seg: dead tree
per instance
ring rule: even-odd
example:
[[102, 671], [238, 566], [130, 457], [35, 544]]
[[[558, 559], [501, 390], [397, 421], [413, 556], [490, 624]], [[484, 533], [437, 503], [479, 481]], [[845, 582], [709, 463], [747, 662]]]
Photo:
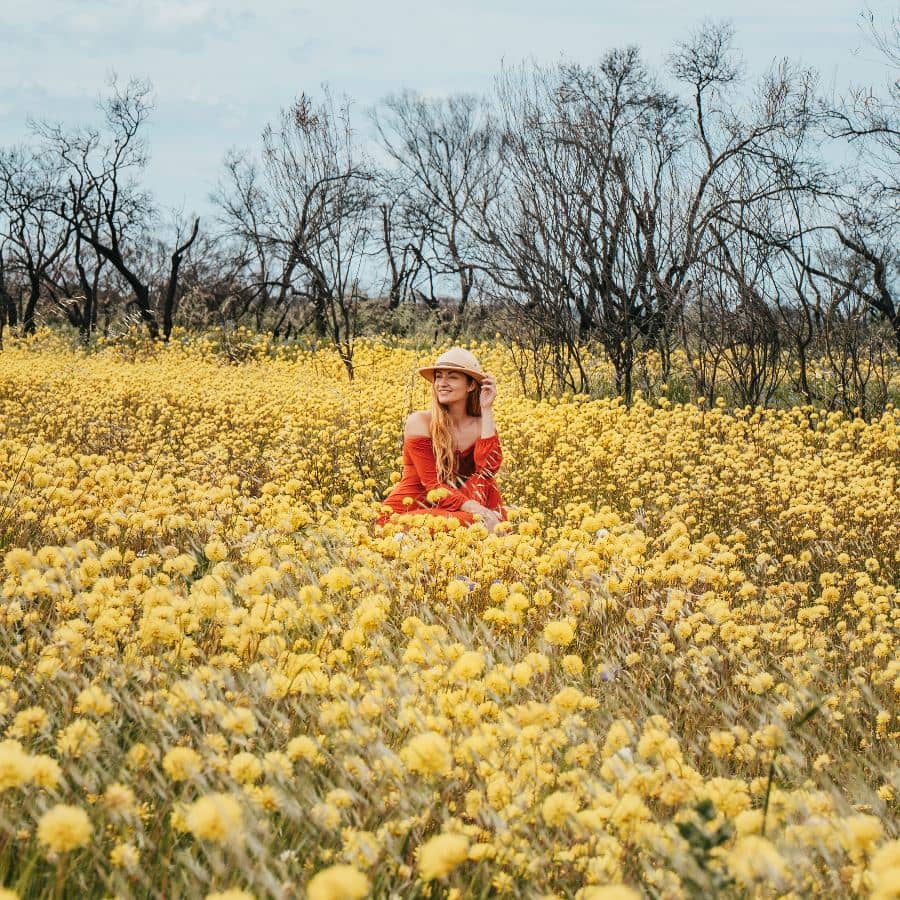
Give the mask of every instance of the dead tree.
[[[110, 95], [102, 101], [108, 135], [95, 128], [82, 128], [68, 131], [60, 124], [37, 123], [34, 127], [64, 174], [66, 185], [60, 196], [56, 212], [67, 225], [76, 232], [80, 241], [109, 263], [128, 284], [140, 316], [152, 338], [159, 338], [159, 324], [151, 286], [134, 261], [136, 242], [144, 238], [154, 212], [149, 196], [140, 189], [135, 179], [146, 165], [147, 157], [141, 131], [151, 109], [148, 84], [132, 80], [122, 89], [113, 79]], [[162, 292], [164, 304], [176, 295], [180, 261], [197, 236], [200, 221], [196, 219], [187, 239], [174, 247], [166, 285]]]
[[410, 91], [385, 99], [375, 114], [375, 122], [383, 147], [396, 166], [396, 178], [402, 180], [407, 201], [405, 211], [405, 230], [424, 236], [422, 243], [413, 242], [418, 269], [428, 276], [432, 304], [436, 303], [434, 284], [455, 283], [454, 314], [451, 338], [458, 339], [467, 306], [477, 286], [477, 269], [474, 256], [475, 239], [470, 226], [475, 208], [491, 201], [494, 181], [494, 135], [485, 104], [481, 99], [465, 94], [432, 101]]
[[[397, 310], [403, 303], [422, 298], [431, 309], [437, 308], [438, 300], [435, 291], [434, 271], [429, 268], [425, 255], [425, 246], [428, 233], [427, 218], [421, 214], [416, 202], [416, 196], [407, 179], [393, 172], [380, 172], [378, 176], [378, 202], [380, 249], [387, 269], [383, 292], [388, 297], [388, 310]], [[424, 272], [428, 282], [428, 291], [423, 291], [420, 276]]]
[[0, 238], [0, 351], [3, 347], [3, 333], [8, 322], [13, 326], [15, 321], [11, 321], [13, 314], [13, 308], [12, 299], [8, 293], [6, 271], [6, 243], [5, 239]]
[[48, 274], [70, 248], [72, 229], [52, 212], [52, 206], [59, 189], [58, 173], [45, 156], [20, 148], [0, 153], [0, 200], [3, 209], [2, 226], [7, 252], [6, 268], [18, 271], [24, 278], [26, 293], [22, 313], [22, 329], [27, 334], [33, 334], [36, 328], [36, 310]]
[[[871, 86], [856, 86], [845, 96], [834, 99], [824, 107], [826, 134], [834, 140], [848, 145], [855, 153], [853, 164], [842, 176], [842, 183], [851, 187], [843, 192], [843, 202], [836, 205], [836, 215], [831, 227], [843, 249], [855, 255], [859, 266], [867, 272], [866, 285], [861, 296], [879, 318], [888, 323], [893, 333], [896, 351], [900, 355], [900, 300], [897, 295], [897, 275], [900, 268], [900, 108], [900, 80], [896, 77], [900, 63], [900, 17], [895, 15], [885, 30], [880, 30], [873, 15], [867, 12], [862, 17], [872, 43], [887, 67], [888, 75], [882, 92]], [[818, 275], [827, 277], [828, 272], [819, 268]]]
[[349, 375], [353, 378], [353, 349], [358, 327], [359, 306], [365, 296], [359, 281], [364, 260], [370, 255], [376, 203], [372, 169], [356, 145], [349, 118], [349, 101], [336, 106], [328, 90], [319, 105], [304, 93], [280, 115], [278, 122], [265, 128], [262, 140], [262, 157], [259, 164], [242, 155], [228, 158], [228, 179], [215, 197], [230, 236], [243, 247], [253, 290], [258, 324], [270, 309], [276, 333], [286, 326], [301, 331], [311, 327], [317, 337], [330, 337], [339, 352]]
[[218, 219], [223, 228], [221, 236], [229, 244], [239, 277], [247, 286], [223, 307], [222, 314], [229, 321], [240, 321], [251, 314], [258, 330], [268, 327], [271, 314], [281, 321], [291, 312], [292, 284], [299, 261], [295, 254], [283, 253], [284, 244], [275, 237], [276, 213], [270, 206], [271, 199], [260, 166], [244, 152], [230, 151], [225, 158], [225, 174], [212, 198], [220, 211]]
[[341, 357], [349, 377], [353, 378], [353, 350], [358, 328], [359, 304], [366, 298], [359, 281], [363, 263], [370, 254], [376, 198], [371, 167], [356, 144], [350, 121], [349, 101], [336, 105], [327, 89], [323, 101], [317, 104], [304, 93], [280, 115], [278, 122], [263, 131], [261, 169], [252, 190], [232, 199], [231, 221], [243, 223], [243, 233], [259, 250], [259, 259], [279, 275], [277, 281], [282, 321], [297, 303], [304, 316], [298, 327], [312, 326], [317, 337], [330, 337]]
[[497, 291], [513, 305], [520, 319], [542, 328], [545, 339], [555, 350], [554, 368], [559, 386], [583, 391], [590, 389], [590, 376], [584, 366], [584, 353], [593, 341], [600, 343], [614, 364], [619, 392], [631, 399], [634, 359], [641, 348], [655, 343], [665, 317], [652, 271], [668, 239], [665, 232], [673, 220], [663, 188], [679, 146], [679, 105], [656, 85], [634, 48], [609, 52], [597, 67], [561, 66], [555, 69], [523, 68], [506, 74], [497, 85], [503, 179], [496, 204], [488, 210], [479, 231], [489, 252], [485, 265]]

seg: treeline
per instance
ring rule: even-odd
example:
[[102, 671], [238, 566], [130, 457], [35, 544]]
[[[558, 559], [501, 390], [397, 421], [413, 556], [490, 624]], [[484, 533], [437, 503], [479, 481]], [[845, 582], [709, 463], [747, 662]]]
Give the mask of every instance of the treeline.
[[825, 366], [837, 385], [830, 403], [868, 407], [883, 403], [900, 347], [900, 309], [897, 301], [900, 146], [900, 28], [896, 19], [886, 32], [871, 24], [869, 36], [885, 63], [887, 88], [854, 87], [838, 98], [823, 96], [815, 72], [783, 60], [753, 84], [744, 78], [729, 25], [706, 23], [671, 51], [663, 74], [654, 73], [635, 48], [609, 50], [596, 64], [523, 65], [502, 70], [490, 95], [427, 99], [412, 92], [386, 98], [371, 113], [377, 141], [363, 141], [351, 125], [350, 100], [302, 95], [263, 130], [259, 151], [227, 154], [216, 194], [214, 220], [164, 218], [140, 180], [147, 161], [144, 127], [151, 109], [148, 83], [111, 84], [99, 127], [73, 128], [33, 121], [31, 144], [0, 151], [0, 342], [6, 326], [30, 334], [40, 321], [62, 319], [88, 339], [126, 316], [140, 322], [153, 338], [168, 339], [175, 324], [203, 328], [240, 323], [285, 339], [306, 335], [334, 342], [352, 378], [354, 341], [367, 328], [414, 326], [426, 310], [439, 331], [451, 339], [478, 325], [507, 339], [538, 392], [592, 390], [586, 359], [600, 347], [614, 367], [618, 392], [631, 399], [636, 361], [648, 350], [660, 354], [664, 377], [675, 349], [684, 351], [696, 394], [713, 397], [721, 380], [730, 379], [742, 403], [765, 404], [787, 377], [799, 397], [818, 403], [812, 368]]

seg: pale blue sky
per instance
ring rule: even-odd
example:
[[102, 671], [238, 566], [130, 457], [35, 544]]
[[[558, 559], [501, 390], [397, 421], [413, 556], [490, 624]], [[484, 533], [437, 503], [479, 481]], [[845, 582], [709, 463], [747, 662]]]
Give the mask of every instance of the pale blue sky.
[[[656, 0], [554, 0], [459, 0], [455, 3], [341, 0], [312, 2], [213, 0], [23, 0], [0, 3], [0, 145], [26, 140], [28, 115], [74, 123], [98, 120], [94, 105], [109, 72], [151, 79], [156, 103], [149, 132], [151, 160], [145, 181], [161, 203], [209, 214], [208, 196], [221, 173], [223, 153], [229, 146], [257, 147], [260, 130], [302, 89], [315, 94], [323, 81], [354, 98], [361, 113], [387, 93], [410, 87], [434, 95], [463, 91], [485, 92], [501, 65], [532, 57], [545, 62], [562, 58], [589, 63], [610, 47], [637, 43], [649, 64], [660, 67], [668, 51], [706, 17], [731, 19], [750, 74], [760, 74], [773, 59], [788, 56], [818, 68], [826, 85], [842, 89], [850, 82], [884, 82], [887, 72], [859, 28], [860, 5], [852, 0], [683, 0], [678, 4]], [[868, 5], [884, 23], [897, 6], [885, 0], [872, 0]]]

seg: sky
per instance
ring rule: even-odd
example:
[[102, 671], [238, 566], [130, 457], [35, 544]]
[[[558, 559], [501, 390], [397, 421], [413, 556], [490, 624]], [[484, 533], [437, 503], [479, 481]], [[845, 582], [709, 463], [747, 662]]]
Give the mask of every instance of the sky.
[[[369, 127], [365, 113], [385, 95], [410, 88], [432, 97], [460, 92], [487, 93], [499, 68], [531, 58], [546, 63], [563, 60], [590, 64], [612, 47], [637, 44], [650, 66], [661, 70], [667, 53], [706, 18], [731, 21], [749, 75], [759, 75], [775, 60], [788, 57], [818, 69], [826, 90], [844, 91], [850, 83], [883, 85], [889, 73], [859, 26], [863, 0], [682, 0], [678, 3], [661, 0], [457, 0], [453, 3], [341, 0], [295, 3], [277, 0], [38, 0], [0, 3], [0, 146], [29, 141], [28, 117], [76, 125], [100, 122], [96, 101], [110, 77], [150, 79], [155, 105], [146, 131], [151, 155], [144, 181], [161, 206], [209, 217], [215, 213], [209, 197], [220, 178], [227, 149], [257, 149], [261, 131], [302, 90], [317, 96], [326, 82], [334, 94], [351, 96], [362, 132]], [[897, 7], [886, 0], [870, 0], [868, 7], [885, 25]]]

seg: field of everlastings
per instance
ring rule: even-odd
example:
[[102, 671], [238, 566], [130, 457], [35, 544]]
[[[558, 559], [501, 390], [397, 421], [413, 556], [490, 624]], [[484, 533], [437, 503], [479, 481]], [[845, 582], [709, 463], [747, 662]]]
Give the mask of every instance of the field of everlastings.
[[379, 498], [397, 471], [404, 414], [425, 404], [425, 384], [411, 373], [428, 354], [367, 343], [357, 350], [358, 379], [350, 386], [336, 354], [293, 351], [231, 363], [202, 339], [163, 348], [74, 352], [47, 337], [0, 352], [0, 880], [2, 897], [323, 898], [399, 897], [900, 897], [897, 623], [900, 561], [900, 421], [894, 408], [871, 423], [805, 408], [764, 412], [573, 398], [537, 403], [519, 396], [510, 362], [499, 348], [472, 347], [500, 383], [497, 413], [505, 460], [499, 486], [513, 509], [505, 533], [415, 523], [406, 531], [375, 526]]

